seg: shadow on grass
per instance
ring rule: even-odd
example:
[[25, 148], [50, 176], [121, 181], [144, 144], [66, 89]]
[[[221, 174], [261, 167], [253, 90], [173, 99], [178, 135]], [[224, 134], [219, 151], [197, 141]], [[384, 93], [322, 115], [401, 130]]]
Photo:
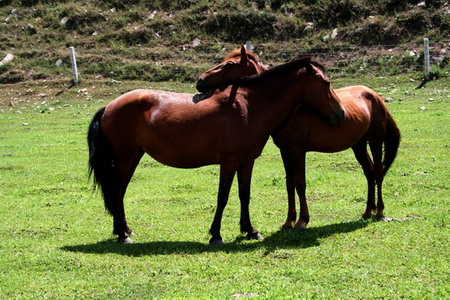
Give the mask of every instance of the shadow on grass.
[[265, 249], [269, 252], [272, 250], [281, 249], [304, 248], [319, 246], [321, 240], [336, 234], [352, 232], [363, 228], [367, 226], [368, 222], [361, 220], [355, 221], [328, 225], [310, 228], [302, 232], [298, 232], [292, 229], [286, 230], [281, 229], [267, 237], [262, 241], [246, 241], [245, 237], [241, 236], [237, 237], [234, 241], [226, 243], [223, 247], [210, 246], [205, 243], [186, 241], [161, 241], [127, 244], [120, 244], [112, 239], [106, 240], [92, 244], [65, 246], [60, 249], [65, 251], [101, 254], [112, 253], [135, 257], [151, 255], [193, 254], [209, 252], [247, 252], [259, 249]]

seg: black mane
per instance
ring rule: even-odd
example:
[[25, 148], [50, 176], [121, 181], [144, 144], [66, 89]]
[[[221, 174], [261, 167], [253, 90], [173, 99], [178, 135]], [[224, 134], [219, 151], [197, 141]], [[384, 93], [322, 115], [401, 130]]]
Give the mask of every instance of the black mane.
[[223, 85], [248, 86], [252, 84], [259, 83], [273, 78], [280, 75], [311, 65], [313, 65], [319, 68], [325, 73], [325, 68], [319, 63], [315, 61], [312, 61], [310, 57], [303, 57], [281, 65], [276, 66], [260, 73], [248, 76], [240, 77], [230, 80]]

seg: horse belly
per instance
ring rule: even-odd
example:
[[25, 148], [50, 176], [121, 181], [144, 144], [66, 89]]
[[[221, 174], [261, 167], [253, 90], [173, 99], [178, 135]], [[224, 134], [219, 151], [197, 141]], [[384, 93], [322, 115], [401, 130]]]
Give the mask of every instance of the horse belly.
[[274, 138], [279, 145], [293, 146], [304, 151], [313, 151], [329, 153], [337, 152], [345, 150], [356, 144], [364, 135], [367, 131], [369, 122], [368, 120], [355, 119], [350, 116], [342, 123], [338, 125], [332, 125], [320, 117], [310, 113], [298, 112], [291, 119], [286, 127], [282, 130], [278, 136]]
[[145, 152], [149, 154], [153, 158], [159, 162], [166, 165], [181, 168], [194, 168], [219, 163], [220, 158], [217, 138], [201, 134], [199, 130], [189, 130], [165, 128], [160, 130], [156, 127], [152, 127], [153, 130], [146, 131], [141, 137], [140, 143]]

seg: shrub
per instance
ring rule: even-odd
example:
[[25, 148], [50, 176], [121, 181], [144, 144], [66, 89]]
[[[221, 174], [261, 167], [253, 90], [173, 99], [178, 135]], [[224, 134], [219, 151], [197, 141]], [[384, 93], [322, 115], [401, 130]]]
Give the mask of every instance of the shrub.
[[275, 16], [271, 13], [265, 12], [242, 11], [238, 12], [219, 13], [209, 18], [203, 23], [204, 31], [225, 41], [230, 42], [240, 43], [247, 40], [262, 40], [260, 41], [270, 40], [275, 34], [274, 24], [276, 20]]

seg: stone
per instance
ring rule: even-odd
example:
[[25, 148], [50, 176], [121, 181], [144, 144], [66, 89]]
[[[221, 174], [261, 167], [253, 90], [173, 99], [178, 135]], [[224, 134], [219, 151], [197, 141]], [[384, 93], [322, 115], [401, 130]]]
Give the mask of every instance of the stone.
[[14, 59], [14, 55], [10, 53], [8, 53], [3, 59], [0, 63], [0, 67], [1, 66], [5, 65], [9, 63]]
[[333, 30], [331, 34], [331, 39], [335, 39], [338, 34], [338, 29], [336, 28], [334, 29]]
[[62, 25], [66, 24], [69, 19], [68, 17], [63, 17], [60, 21], [60, 22]]
[[196, 38], [191, 42], [192, 47], [194, 47], [194, 48], [200, 45], [202, 42], [200, 39]]
[[308, 22], [304, 28], [303, 31], [306, 32], [313, 31], [314, 29], [314, 23], [312, 22]]

